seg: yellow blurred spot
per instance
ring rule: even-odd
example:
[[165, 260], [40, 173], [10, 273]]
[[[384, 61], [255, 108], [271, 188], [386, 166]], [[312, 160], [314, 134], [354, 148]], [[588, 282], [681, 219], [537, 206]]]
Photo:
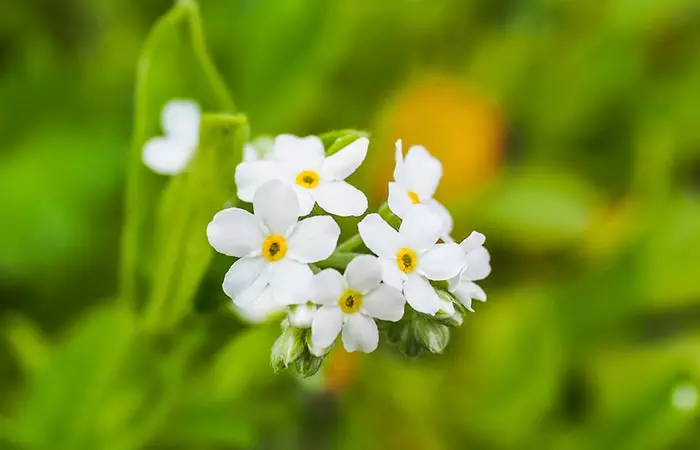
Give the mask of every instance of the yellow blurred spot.
[[[422, 144], [443, 163], [444, 175], [440, 185], [438, 197], [447, 201], [451, 198], [458, 198], [489, 181], [496, 173], [502, 161], [504, 131], [500, 111], [482, 94], [446, 77], [432, 77], [423, 81], [410, 85], [400, 94], [389, 111], [383, 135], [387, 137], [387, 141], [379, 143], [381, 149], [390, 149], [397, 138], [403, 138], [405, 150], [416, 144]], [[394, 164], [393, 153], [388, 150], [380, 154], [378, 161], [382, 176], [376, 178], [375, 191], [380, 198], [386, 195], [386, 180], [390, 179]]]
[[337, 344], [327, 357], [326, 368], [326, 376], [325, 381], [327, 390], [333, 392], [341, 392], [355, 380], [358, 366], [358, 353], [349, 353], [344, 349], [342, 344]]

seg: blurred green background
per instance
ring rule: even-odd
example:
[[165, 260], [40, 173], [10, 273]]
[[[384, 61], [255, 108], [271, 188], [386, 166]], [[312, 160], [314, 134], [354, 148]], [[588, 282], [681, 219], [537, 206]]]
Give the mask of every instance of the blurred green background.
[[[695, 0], [497, 0], [201, 0], [200, 10], [209, 53], [231, 90], [237, 109], [248, 116], [252, 134], [290, 132], [302, 135], [343, 128], [368, 129], [372, 134], [371, 153], [353, 182], [367, 190], [375, 207], [383, 200], [393, 165], [393, 140], [425, 144], [445, 164], [445, 177], [437, 195], [457, 216], [457, 240], [476, 229], [486, 234], [494, 272], [482, 285], [490, 295], [453, 335], [446, 354], [406, 360], [383, 347], [369, 356], [334, 352], [321, 377], [300, 381], [288, 374], [272, 374], [268, 351], [280, 330], [276, 324], [250, 327], [237, 318], [219, 285], [231, 259], [216, 255], [183, 319], [165, 331], [143, 332], [131, 305], [119, 298], [120, 243], [125, 215], [125, 187], [134, 122], [135, 74], [140, 51], [153, 23], [172, 6], [168, 1], [27, 0], [4, 2], [0, 10], [0, 212], [0, 449], [448, 449], [700, 449], [695, 387], [700, 374], [700, 4]], [[159, 134], [158, 111], [170, 97], [194, 98], [209, 112], [222, 110], [193, 53], [186, 29], [180, 23], [156, 46], [149, 91], [146, 137]], [[149, 173], [148, 195], [158, 194], [166, 180]], [[149, 266], [146, 248], [139, 264]]]

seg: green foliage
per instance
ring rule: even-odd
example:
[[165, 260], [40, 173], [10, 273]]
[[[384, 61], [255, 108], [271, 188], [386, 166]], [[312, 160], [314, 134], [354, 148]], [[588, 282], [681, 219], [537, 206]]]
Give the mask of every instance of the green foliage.
[[206, 238], [205, 228], [211, 219], [230, 199], [234, 190], [232, 184], [236, 165], [240, 162], [243, 147], [248, 135], [247, 121], [244, 116], [205, 116], [201, 120], [200, 143], [193, 161], [189, 165], [188, 171], [172, 179], [163, 193], [156, 229], [158, 240], [151, 282], [151, 293], [145, 311], [145, 326], [154, 330], [171, 328], [190, 311], [194, 297], [212, 258], [213, 251]]
[[[220, 0], [163, 2], [69, 2], [6, 2], [0, 15], [0, 128], [4, 142], [0, 165], [0, 448], [25, 449], [401, 448], [570, 449], [689, 449], [698, 447], [697, 412], [675, 409], [670, 398], [678, 383], [699, 384], [698, 335], [700, 228], [697, 171], [700, 155], [700, 53], [700, 11], [695, 0], [570, 2], [359, 1]], [[464, 315], [463, 325], [429, 323], [451, 342], [440, 356], [424, 350], [437, 334], [389, 325], [381, 331], [402, 350], [353, 359], [332, 352], [323, 364], [329, 369], [302, 383], [270, 367], [270, 349], [280, 333], [277, 325], [248, 328], [231, 312], [219, 285], [231, 259], [215, 256], [206, 241], [205, 226], [217, 210], [235, 203], [232, 172], [250, 132], [316, 134], [328, 129], [346, 129], [320, 135], [330, 153], [368, 132], [373, 136], [368, 162], [352, 182], [384, 200], [396, 134], [413, 131], [405, 116], [427, 121], [425, 103], [396, 112], [396, 99], [433, 75], [476, 95], [455, 100], [470, 108], [483, 97], [497, 109], [506, 144], [489, 150], [499, 169], [481, 185], [437, 193], [455, 214], [459, 239], [475, 228], [487, 235], [494, 271], [483, 285], [490, 299]], [[199, 150], [187, 172], [167, 180], [142, 166], [142, 144], [160, 133], [160, 111], [172, 98], [196, 99], [204, 112]], [[448, 176], [455, 162], [487, 166], [472, 146], [478, 136], [450, 136]], [[302, 373], [318, 371], [318, 362], [305, 353], [299, 364]], [[352, 239], [330, 267], [362, 244]], [[442, 137], [442, 129], [422, 131]]]

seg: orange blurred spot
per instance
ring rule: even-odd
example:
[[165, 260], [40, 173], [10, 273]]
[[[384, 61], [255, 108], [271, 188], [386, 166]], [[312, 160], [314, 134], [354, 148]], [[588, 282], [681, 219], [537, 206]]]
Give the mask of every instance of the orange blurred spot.
[[356, 353], [349, 353], [343, 348], [342, 344], [335, 346], [327, 358], [326, 365], [326, 391], [340, 393], [355, 380], [358, 365], [358, 359], [359, 355]]
[[[411, 145], [422, 144], [443, 163], [444, 173], [437, 196], [444, 200], [459, 197], [490, 180], [498, 170], [502, 160], [504, 128], [499, 110], [484, 96], [475, 91], [444, 77], [433, 77], [407, 87], [398, 97], [389, 112], [383, 135], [389, 138], [391, 142], [381, 142], [381, 149], [392, 149], [396, 138], [403, 138], [404, 155]], [[378, 195], [385, 196], [387, 189], [385, 181], [390, 178], [394, 166], [393, 151], [382, 152], [379, 162], [382, 171], [374, 190]]]

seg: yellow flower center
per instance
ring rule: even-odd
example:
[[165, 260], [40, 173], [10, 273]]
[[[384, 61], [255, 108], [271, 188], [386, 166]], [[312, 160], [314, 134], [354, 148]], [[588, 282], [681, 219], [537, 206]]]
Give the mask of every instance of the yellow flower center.
[[320, 178], [318, 173], [310, 170], [304, 170], [297, 175], [296, 179], [296, 183], [301, 186], [310, 189], [315, 188], [319, 183]]
[[409, 198], [413, 204], [417, 204], [421, 202], [420, 201], [419, 195], [412, 191], [409, 191], [407, 194]]
[[264, 241], [262, 247], [262, 254], [265, 259], [271, 262], [279, 261], [281, 259], [286, 255], [287, 249], [287, 244], [286, 240], [283, 236], [279, 235], [269, 235]]
[[356, 312], [360, 309], [362, 302], [362, 295], [358, 292], [354, 290], [350, 289], [346, 289], [339, 298], [338, 303], [339, 306], [342, 311], [347, 314], [351, 314]]
[[410, 273], [414, 271], [416, 267], [418, 262], [416, 253], [412, 250], [408, 248], [402, 248], [397, 254], [396, 259], [397, 265], [400, 270], [405, 273]]

